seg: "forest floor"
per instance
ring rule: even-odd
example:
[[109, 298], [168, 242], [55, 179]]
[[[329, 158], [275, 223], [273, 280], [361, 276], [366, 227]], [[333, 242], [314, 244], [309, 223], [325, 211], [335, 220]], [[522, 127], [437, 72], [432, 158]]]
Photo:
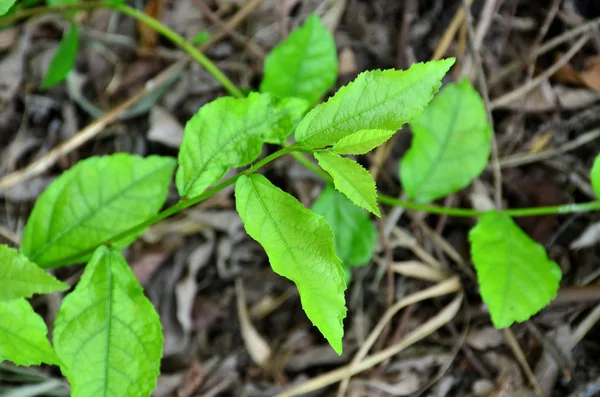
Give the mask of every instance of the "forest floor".
[[[344, 392], [339, 383], [323, 387], [327, 374], [349, 364], [391, 305], [433, 284], [393, 273], [391, 264], [402, 262], [435, 263], [460, 276], [466, 299], [459, 313], [431, 335], [414, 335], [414, 329], [437, 316], [453, 295], [436, 297], [406, 307], [386, 323], [370, 353], [398, 344], [407, 344], [398, 354], [349, 378], [346, 396], [517, 396], [590, 397], [583, 389], [600, 379], [600, 248], [600, 214], [594, 213], [519, 218], [518, 225], [543, 246], [564, 271], [557, 300], [532, 319], [504, 331], [495, 329], [480, 296], [470, 259], [468, 233], [476, 220], [405, 211], [382, 205], [382, 217], [376, 221], [379, 239], [375, 255], [368, 265], [355, 269], [346, 296], [349, 310], [345, 323], [344, 355], [338, 356], [305, 317], [294, 285], [272, 272], [263, 249], [247, 235], [236, 211], [231, 188], [152, 227], [127, 251], [127, 259], [161, 316], [165, 335], [164, 356], [155, 396], [272, 396], [310, 381], [306, 396], [334, 396]], [[458, 61], [443, 82], [459, 81], [464, 75], [481, 91], [487, 89], [502, 172], [503, 204], [508, 208], [546, 206], [596, 200], [588, 175], [600, 147], [600, 5], [592, 0], [475, 0], [468, 13], [462, 0], [140, 0], [130, 2], [189, 39], [201, 31], [210, 33], [202, 51], [239, 87], [257, 90], [267, 53], [311, 13], [317, 13], [334, 36], [338, 50], [340, 71], [336, 89], [353, 80], [363, 70], [392, 68], [405, 69], [416, 62], [452, 56]], [[176, 156], [186, 122], [201, 106], [227, 93], [212, 76], [166, 39], [108, 8], [78, 12], [83, 44], [68, 80], [46, 91], [38, 88], [67, 23], [61, 16], [49, 14], [33, 17], [0, 31], [0, 182], [13, 178], [9, 188], [0, 189], [0, 242], [16, 246], [36, 198], [55, 177], [88, 156], [122, 152]], [[379, 191], [399, 197], [398, 161], [411, 143], [410, 128], [404, 128], [391, 142], [361, 160], [376, 177]], [[283, 158], [266, 171], [270, 178], [309, 207], [324, 185], [322, 181], [292, 159]], [[17, 368], [2, 363], [0, 377], [3, 392], [10, 396], [63, 395], [69, 392], [61, 382], [51, 392], [29, 393], [22, 387], [62, 379], [57, 368]], [[479, 208], [494, 198], [494, 175], [489, 168], [471, 186], [438, 202], [444, 206]], [[51, 322], [62, 299], [60, 293], [34, 298], [35, 309]], [[56, 270], [58, 278], [74, 283], [82, 273], [80, 266]], [[17, 174], [30, 164], [41, 164], [34, 173]], [[55, 149], [64, 142], [77, 143], [57, 153]], [[178, 201], [174, 186], [167, 202]], [[259, 366], [255, 357], [267, 357]]]

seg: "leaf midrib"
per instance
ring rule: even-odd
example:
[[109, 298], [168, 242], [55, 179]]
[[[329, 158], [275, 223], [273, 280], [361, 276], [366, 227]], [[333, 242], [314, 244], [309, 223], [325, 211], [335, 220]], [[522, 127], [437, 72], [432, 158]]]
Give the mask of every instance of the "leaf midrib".
[[[299, 142], [303, 142], [314, 138], [314, 137], [323, 135], [329, 132], [340, 124], [348, 122], [349, 120], [361, 117], [363, 114], [369, 112], [378, 107], [382, 105], [407, 91], [430, 76], [432, 74], [428, 74], [428, 75], [418, 82], [406, 86], [401, 90], [398, 91], [391, 95], [385, 97], [385, 98], [374, 105], [366, 108], [360, 111], [353, 114], [353, 115], [332, 123], [326, 127], [313, 133], [312, 135], [308, 135]], [[399, 124], [398, 128], [403, 124], [410, 120], [406, 120]], [[363, 92], [366, 87], [367, 83], [368, 82], [364, 81]], [[374, 78], [384, 78], [381, 76], [374, 76]], [[339, 114], [339, 105], [336, 113]], [[378, 127], [378, 129], [388, 129], [386, 128]], [[368, 129], [374, 129], [371, 125]], [[311, 119], [311, 124], [313, 124], [314, 117], [312, 121]], [[308, 129], [309, 125], [305, 128]]]
[[[445, 136], [440, 146], [434, 161], [430, 163], [425, 173], [423, 173], [424, 176], [415, 192], [415, 199], [421, 194], [423, 187], [429, 179], [431, 175], [439, 166], [442, 162], [439, 160], [443, 158], [447, 151], [450, 140], [455, 136], [457, 129], [454, 128], [457, 120], [458, 114], [458, 109], [462, 108], [463, 95], [459, 95], [458, 103], [454, 106], [454, 110], [452, 114], [451, 123], [448, 124], [449, 133], [445, 134]], [[459, 128], [458, 131], [462, 131]], [[432, 134], [436, 134], [433, 131]], [[413, 167], [413, 171], [416, 169]]]
[[[299, 261], [294, 254], [288, 242], [285, 238], [281, 230], [277, 226], [277, 224], [274, 219], [269, 212], [267, 207], [255, 186], [254, 187], [254, 183], [250, 177], [248, 177], [252, 190], [261, 206], [268, 219], [277, 233], [285, 248], [290, 254], [302, 278], [306, 279], [305, 273]], [[304, 289], [305, 281], [297, 280], [292, 280], [297, 286], [298, 290], [311, 290], [307, 285]], [[323, 318], [325, 318], [323, 315], [324, 312], [321, 307], [318, 299], [311, 299], [314, 303]], [[309, 293], [309, 297], [314, 293]]]
[[112, 303], [114, 290], [113, 286], [112, 261], [112, 257], [111, 253], [107, 251], [105, 254], [104, 260], [106, 260], [107, 281], [106, 318], [104, 327], [106, 331], [105, 333], [104, 358], [104, 384], [103, 397], [107, 397], [108, 387], [109, 383], [108, 379], [109, 375], [109, 364], [110, 337], [112, 330]]

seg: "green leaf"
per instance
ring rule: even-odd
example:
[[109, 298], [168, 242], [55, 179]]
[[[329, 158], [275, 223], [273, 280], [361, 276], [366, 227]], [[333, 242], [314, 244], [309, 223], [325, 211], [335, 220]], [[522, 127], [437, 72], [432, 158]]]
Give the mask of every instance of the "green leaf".
[[350, 267], [366, 265], [371, 259], [376, 247], [377, 231], [368, 213], [361, 209], [340, 193], [331, 184], [326, 186], [313, 204], [312, 208], [313, 212], [324, 217], [331, 228], [334, 235], [336, 252], [342, 261], [342, 265], [348, 276]]
[[210, 39], [210, 35], [208, 32], [204, 31], [200, 31], [191, 39], [191, 43], [195, 45], [199, 45], [204, 43], [208, 41]]
[[62, 362], [61, 369], [71, 384], [73, 397], [118, 396], [150, 396], [159, 374], [163, 340], [160, 319], [122, 255], [118, 250], [100, 246], [87, 265], [80, 281], [74, 291], [65, 297], [55, 321], [53, 341], [56, 352]]
[[334, 144], [344, 137], [361, 130], [374, 129], [399, 130], [404, 123], [411, 121], [421, 113], [441, 85], [441, 80], [455, 61], [451, 59], [414, 64], [409, 70], [405, 71], [391, 69], [362, 72], [354, 81], [343, 87], [328, 101], [317, 106], [299, 123], [295, 135], [297, 141], [308, 148], [320, 148]]
[[260, 86], [260, 91], [272, 93], [280, 97], [296, 97], [305, 99], [312, 105], [318, 102], [323, 96], [336, 82], [338, 71], [338, 62], [335, 42], [333, 37], [323, 24], [317, 15], [312, 14], [302, 26], [292, 32], [289, 37], [274, 48], [266, 58], [264, 68], [264, 77]]
[[7, 360], [15, 364], [24, 366], [39, 365], [43, 363], [59, 365], [59, 361], [54, 352], [46, 336], [47, 332], [47, 327], [43, 320], [33, 309], [27, 300], [22, 298], [0, 302], [0, 362]]
[[263, 142], [281, 144], [291, 133], [296, 123], [308, 109], [306, 101], [294, 98], [279, 100], [270, 94], [251, 93], [247, 98], [239, 99], [228, 97], [222, 97], [204, 106], [187, 122], [179, 156], [179, 166], [176, 179], [179, 194], [183, 197], [191, 197], [201, 194], [211, 185], [219, 181], [229, 169], [249, 164], [259, 157]]
[[61, 282], [45, 272], [39, 267], [30, 261], [16, 250], [0, 244], [0, 301], [30, 297], [34, 294], [50, 293], [56, 291], [63, 291], [69, 289], [69, 285]]
[[360, 155], [368, 152], [379, 146], [391, 138], [396, 132], [396, 130], [389, 130], [376, 129], [372, 130], [361, 130], [351, 135], [346, 136], [338, 141], [332, 148], [333, 151], [339, 154], [343, 154]]
[[15, 4], [16, 0], [0, 0], [0, 16], [1, 16], [7, 13], [12, 7]]
[[[21, 250], [30, 260], [45, 268], [64, 266], [89, 258], [81, 255], [99, 245], [108, 241], [114, 236], [138, 224], [157, 213], [165, 202], [173, 170], [176, 164], [174, 159], [166, 157], [152, 156], [146, 158], [122, 153], [109, 156], [93, 157], [80, 162], [56, 179], [39, 197], [25, 227]], [[111, 242], [121, 247], [132, 243], [143, 230], [123, 241]]]
[[460, 190], [470, 184], [484, 169], [488, 161], [491, 148], [491, 128], [488, 121], [484, 102], [466, 78], [460, 83], [448, 84], [412, 124], [413, 140], [411, 147], [401, 160], [400, 169], [400, 178], [408, 196], [418, 202], [429, 202]]
[[41, 89], [47, 89], [63, 81], [71, 70], [75, 64], [79, 43], [78, 26], [74, 23], [72, 23], [69, 29], [60, 42], [57, 50], [49, 65], [46, 75], [41, 85]]
[[235, 187], [236, 207], [248, 234], [263, 246], [269, 258], [270, 264], [276, 273], [293, 281], [298, 288], [303, 308], [308, 317], [324, 336], [339, 355], [342, 351], [343, 322], [346, 312], [344, 292], [346, 288], [344, 280], [344, 273], [334, 249], [334, 238], [331, 229], [323, 217], [317, 215], [307, 209], [292, 196], [275, 187], [263, 176], [255, 174], [248, 177], [243, 175], [237, 182]]
[[369, 172], [356, 162], [352, 160], [342, 157], [335, 153], [328, 151], [316, 152], [313, 154], [318, 161], [320, 166], [331, 175], [336, 189], [345, 195], [353, 202], [357, 205], [380, 217], [380, 211], [377, 202], [377, 195], [375, 182]]
[[549, 260], [543, 247], [534, 241], [514, 223], [509, 216], [496, 212], [490, 212], [481, 217], [476, 226], [470, 231], [471, 253], [477, 273], [482, 298], [489, 308], [493, 324], [498, 328], [508, 327], [515, 321], [522, 322], [538, 312], [556, 297], [561, 277], [561, 268], [554, 262]]
[[600, 198], [600, 154], [595, 158], [591, 171], [591, 176], [590, 174], [591, 184], [594, 192], [597, 197]]

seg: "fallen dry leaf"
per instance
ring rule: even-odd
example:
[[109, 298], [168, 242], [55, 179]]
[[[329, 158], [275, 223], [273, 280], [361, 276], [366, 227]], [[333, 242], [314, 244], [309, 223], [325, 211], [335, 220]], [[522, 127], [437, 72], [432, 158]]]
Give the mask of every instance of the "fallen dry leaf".
[[585, 86], [593, 90], [598, 93], [600, 93], [600, 56], [594, 55], [585, 59], [583, 68], [582, 70], [578, 70], [570, 64], [564, 66], [556, 73], [555, 78], [568, 83]]
[[272, 352], [270, 346], [261, 335], [260, 335], [251, 322], [246, 303], [244, 288], [241, 279], [238, 278], [235, 283], [237, 300], [237, 308], [241, 334], [246, 348], [252, 360], [258, 365], [262, 367], [265, 365], [271, 356]]
[[168, 147], [178, 149], [183, 139], [184, 129], [177, 119], [169, 112], [165, 109], [159, 106], [154, 106], [151, 111], [149, 120], [150, 128], [147, 134], [148, 140], [162, 144]]
[[595, 222], [588, 226], [580, 236], [570, 244], [570, 249], [581, 249], [585, 248], [590, 247], [596, 244], [600, 241], [600, 222]]

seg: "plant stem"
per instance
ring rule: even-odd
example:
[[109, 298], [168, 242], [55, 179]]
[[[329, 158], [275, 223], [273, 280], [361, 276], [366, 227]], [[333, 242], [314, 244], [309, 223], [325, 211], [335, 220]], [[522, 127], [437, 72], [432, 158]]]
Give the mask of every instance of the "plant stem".
[[[0, 18], [0, 24], [6, 24], [30, 17], [53, 12], [64, 12], [75, 9], [79, 10], [101, 8], [110, 8], [129, 16], [147, 25], [170, 40], [188, 54], [208, 71], [233, 96], [239, 98], [245, 97], [237, 86], [222, 73], [210, 60], [183, 37], [157, 20], [136, 9], [126, 5], [112, 4], [102, 1], [90, 1], [71, 4], [35, 7], [19, 11], [9, 16]], [[189, 199], [183, 199], [151, 218], [111, 238], [112, 242], [118, 241], [134, 233], [138, 233], [154, 223], [173, 215], [210, 197], [236, 182], [241, 175], [250, 175], [267, 164], [286, 154], [290, 154], [304, 166], [329, 183], [333, 182], [331, 176], [299, 152], [312, 152], [299, 146], [286, 144], [284, 148], [266, 157], [244, 171], [228, 179], [199, 195]], [[450, 208], [398, 199], [390, 196], [379, 194], [378, 199], [381, 203], [429, 213], [460, 217], [478, 217], [483, 215], [487, 212], [462, 208]], [[512, 217], [516, 217], [563, 214], [600, 210], [600, 201], [586, 203], [530, 208], [502, 210], [501, 212]], [[95, 246], [77, 256], [91, 253]]]
[[157, 20], [136, 9], [126, 5], [116, 5], [112, 6], [108, 6], [126, 15], [130, 16], [147, 25], [170, 40], [188, 54], [201, 65], [233, 96], [237, 98], [243, 98], [244, 96], [237, 86], [222, 73], [215, 64], [211, 61], [194, 46], [183, 37], [168, 27]]
[[[250, 175], [266, 165], [287, 154], [299, 150], [303, 148], [293, 145], [281, 149], [264, 158], [247, 169], [227, 179], [199, 195], [186, 199], [181, 199], [175, 204], [169, 207], [157, 214], [134, 226], [108, 239], [106, 243], [114, 244], [134, 234], [138, 234], [150, 226], [183, 210], [209, 198], [235, 183], [242, 175]], [[94, 252], [97, 246], [93, 246], [63, 260], [66, 263], [73, 263], [85, 256]]]
[[[399, 206], [411, 210], [422, 211], [433, 214], [440, 214], [458, 217], [478, 217], [492, 211], [481, 211], [472, 209], [458, 208], [450, 208], [427, 204], [423, 204], [405, 200], [398, 199], [387, 195], [379, 194], [378, 197], [379, 201], [388, 205]], [[576, 213], [600, 210], [600, 201], [593, 201], [593, 202], [569, 204], [554, 206], [515, 209], [501, 210], [500, 212], [512, 217], [519, 217]]]
[[159, 21], [134, 8], [126, 5], [112, 4], [102, 1], [92, 1], [88, 2], [80, 2], [72, 4], [64, 4], [53, 6], [45, 6], [29, 8], [0, 19], [0, 25], [18, 21], [30, 17], [55, 12], [61, 13], [67, 11], [76, 9], [77, 10], [101, 8], [109, 8], [129, 16], [150, 27], [167, 38], [184, 51], [200, 64], [234, 97], [241, 98], [244, 96], [240, 89], [219, 70], [217, 66], [194, 46], [183, 37]]

